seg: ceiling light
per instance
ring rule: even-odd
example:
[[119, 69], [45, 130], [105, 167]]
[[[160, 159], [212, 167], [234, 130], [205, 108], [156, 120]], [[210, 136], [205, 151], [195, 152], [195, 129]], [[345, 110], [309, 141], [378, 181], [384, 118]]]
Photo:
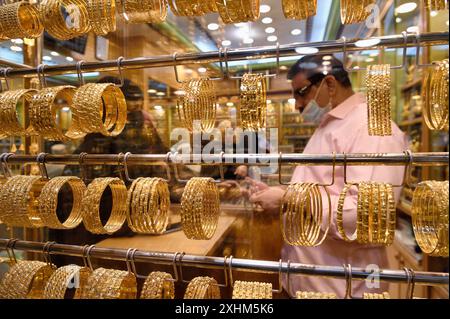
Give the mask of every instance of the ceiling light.
[[369, 39], [356, 41], [354, 45], [357, 47], [369, 47], [374, 46], [380, 43], [380, 39], [372, 38], [374, 39]]
[[22, 50], [22, 48], [18, 46], [14, 45], [9, 47], [11, 48], [10, 49], [13, 51], [17, 52], [21, 52]]
[[438, 12], [436, 11], [431, 11], [430, 14], [431, 17], [434, 17], [438, 15]]
[[271, 27], [267, 27], [265, 30], [266, 33], [270, 34], [275, 32], [275, 28]]
[[286, 70], [289, 68], [287, 66], [283, 65], [281, 67], [280, 65], [280, 70]]
[[379, 52], [373, 52], [368, 55], [371, 57], [375, 57], [379, 55]]
[[228, 102], [227, 101], [226, 106], [230, 107], [234, 106], [234, 103], [232, 102]]
[[235, 23], [234, 25], [239, 28], [243, 27], [247, 25], [247, 23], [243, 22], [239, 23]]
[[212, 31], [218, 30], [219, 29], [219, 25], [216, 23], [212, 23], [208, 24], [207, 28]]
[[262, 5], [260, 5], [260, 12], [262, 13], [266, 13], [270, 11], [271, 9], [272, 8], [268, 5], [264, 4]]
[[310, 54], [314, 54], [318, 52], [319, 50], [317, 48], [313, 47], [297, 47], [295, 50], [297, 53], [306, 55]]
[[146, 92], [153, 94], [157, 92], [157, 90], [155, 89], [148, 89], [148, 91]]
[[273, 19], [272, 21], [272, 18], [269, 17], [265, 17], [260, 21], [264, 24], [268, 24], [272, 23]]
[[52, 59], [52, 57], [48, 56], [44, 56], [43, 55], [42, 60], [47, 61], [51, 61]]
[[207, 69], [203, 67], [199, 67], [201, 68], [197, 68], [199, 69], [197, 70], [199, 73], [203, 73], [207, 72]]
[[255, 41], [251, 38], [244, 38], [243, 41], [243, 43], [247, 44], [251, 44]]
[[332, 60], [333, 56], [329, 55], [327, 55], [322, 58], [324, 61], [328, 61]]
[[54, 51], [53, 50], [50, 54], [53, 56], [55, 56], [55, 57], [60, 55], [58, 52]]
[[183, 90], [178, 90], [174, 91], [174, 94], [177, 95], [184, 95], [185, 93], [185, 91]]
[[323, 66], [327, 66], [331, 64], [331, 62], [329, 61], [323, 61], [322, 64]]
[[66, 60], [70, 62], [73, 62], [75, 60], [71, 57], [69, 56], [65, 58], [67, 59]]
[[395, 10], [396, 13], [407, 13], [413, 11], [417, 8], [417, 4], [413, 2], [407, 2], [397, 7]]
[[366, 59], [365, 62], [369, 63], [374, 62], [374, 58], [370, 57]]
[[406, 31], [410, 33], [419, 33], [419, 27], [417, 26], [411, 26], [407, 28]]
[[267, 41], [272, 42], [278, 41], [276, 40], [278, 39], [277, 36], [273, 35], [272, 35], [267, 37]]
[[224, 40], [221, 42], [222, 46], [230, 46], [231, 45], [231, 41], [227, 40]]
[[402, 21], [403, 20], [399, 17], [397, 17], [395, 21], [397, 22], [395, 23], [401, 23]]
[[449, 20], [447, 20], [446, 23], [447, 26], [449, 26]]
[[163, 92], [157, 92], [156, 95], [159, 96], [163, 96], [166, 94]]
[[295, 35], [293, 36], [298, 35], [299, 35], [303, 32], [299, 29], [294, 29], [292, 30], [291, 31], [291, 35]]
[[192, 74], [193, 72], [193, 70], [189, 68], [187, 68], [184, 70], [186, 74]]
[[10, 41], [16, 44], [22, 44], [25, 42], [21, 39], [20, 38], [16, 39], [13, 39]]
[[273, 101], [269, 99], [266, 101], [267, 104], [271, 104], [272, 102]]
[[155, 104], [154, 109], [160, 111], [158, 110], [162, 110], [162, 106], [160, 105], [156, 105]]
[[288, 103], [291, 104], [295, 105], [296, 100], [294, 98], [290, 98], [289, 100], [288, 98]]
[[61, 109], [63, 112], [69, 112], [70, 111], [70, 107], [66, 106]]

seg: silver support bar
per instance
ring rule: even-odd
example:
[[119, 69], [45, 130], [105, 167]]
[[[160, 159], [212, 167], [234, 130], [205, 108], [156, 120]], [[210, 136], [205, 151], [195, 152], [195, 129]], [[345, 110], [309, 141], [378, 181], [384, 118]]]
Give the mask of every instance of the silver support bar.
[[[310, 42], [295, 43], [277, 46], [266, 46], [227, 50], [227, 62], [254, 59], [296, 56], [301, 55], [295, 50], [300, 48], [311, 47], [317, 48], [320, 54], [327, 54], [343, 52], [344, 44], [343, 40], [334, 40], [330, 41]], [[222, 55], [217, 51], [212, 51], [208, 52], [201, 52], [181, 54], [177, 55], [176, 62], [172, 55], [167, 55], [151, 57], [144, 57], [122, 60], [121, 67], [123, 70], [174, 66], [175, 65], [183, 65], [195, 63], [208, 63], [224, 61]], [[370, 38], [371, 39], [376, 39], [377, 44], [369, 47], [358, 47], [356, 44], [359, 39], [350, 39], [346, 41], [346, 51], [357, 51], [371, 49], [404, 47], [405, 40], [402, 34], [397, 35], [393, 35]], [[109, 60], [98, 62], [88, 62], [82, 64], [82, 72], [105, 71], [110, 71], [117, 70], [117, 60]], [[420, 43], [423, 45], [431, 45], [448, 44], [449, 32], [434, 32], [432, 33], [425, 33], [420, 35]], [[65, 65], [46, 66], [45, 71], [45, 75], [69, 74], [77, 72], [76, 64], [67, 64]], [[37, 70], [33, 68], [21, 68], [8, 71], [8, 77], [28, 77], [37, 75]], [[406, 39], [406, 46], [411, 47], [415, 47], [417, 42], [417, 35], [409, 33]]]
[[[406, 153], [380, 153], [342, 154], [306, 154], [300, 153], [280, 154], [276, 153], [264, 154], [194, 154], [188, 155], [169, 153], [171, 154], [132, 154], [127, 157], [127, 165], [159, 165], [163, 162], [205, 165], [218, 164], [222, 163], [228, 165], [266, 165], [280, 162], [284, 164], [299, 165], [332, 165], [334, 161], [336, 165], [344, 165], [344, 161], [349, 165], [387, 165], [398, 166], [407, 165], [411, 159]], [[412, 164], [420, 166], [444, 166], [449, 164], [449, 152], [431, 152], [429, 153], [412, 153]], [[118, 154], [88, 154], [83, 157], [83, 165], [119, 165], [123, 156]], [[54, 164], [79, 165], [80, 156], [75, 154], [67, 155], [57, 155], [47, 154], [44, 159], [45, 163]], [[37, 156], [29, 155], [20, 155], [12, 154], [7, 159], [7, 164], [16, 164], [37, 163]]]
[[[345, 279], [345, 271], [343, 267], [337, 266], [327, 266], [295, 263], [291, 263], [288, 269], [288, 262], [282, 262], [280, 267], [279, 261], [269, 261], [232, 258], [232, 269], [236, 270], [255, 271], [267, 273], [287, 273], [291, 274], [316, 276]], [[193, 255], [183, 255], [182, 262], [177, 264], [186, 267], [209, 268], [218, 268], [223, 269], [225, 261], [223, 257], [216, 257]], [[413, 274], [415, 274], [415, 283], [419, 285], [436, 286], [449, 285], [449, 273], [426, 272], [418, 271]], [[134, 262], [172, 264], [175, 257], [175, 253], [139, 251], [138, 249], [134, 255]], [[90, 257], [96, 258], [125, 261], [127, 256], [127, 249], [120, 249], [95, 247], [90, 250]], [[84, 247], [80, 246], [55, 243], [47, 247], [52, 255], [63, 255], [83, 257]], [[397, 270], [381, 269], [378, 277], [382, 281], [396, 283], [407, 283], [408, 277], [404, 270]], [[35, 252], [43, 252], [46, 243], [17, 240], [12, 246], [16, 250]], [[366, 271], [364, 268], [352, 267], [352, 278], [356, 280], [364, 280], [374, 273]], [[0, 239], [0, 247], [5, 248], [10, 240], [6, 239]]]

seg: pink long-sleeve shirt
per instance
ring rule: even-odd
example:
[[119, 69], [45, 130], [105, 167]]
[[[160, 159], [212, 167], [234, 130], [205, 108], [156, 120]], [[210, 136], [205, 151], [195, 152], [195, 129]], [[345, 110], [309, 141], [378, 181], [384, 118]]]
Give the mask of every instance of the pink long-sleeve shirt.
[[[405, 135], [396, 124], [392, 123], [392, 136], [369, 136], [367, 124], [367, 106], [364, 94], [356, 93], [326, 114], [305, 148], [304, 153], [312, 154], [329, 153], [397, 153], [405, 151], [408, 147], [408, 141]], [[345, 242], [341, 238], [336, 226], [336, 211], [339, 195], [344, 186], [343, 171], [343, 166], [336, 166], [335, 179], [334, 185], [328, 188], [331, 197], [332, 211], [331, 225], [326, 240], [318, 247], [296, 247], [285, 244], [282, 251], [283, 260], [308, 264], [339, 266], [348, 263], [355, 267], [366, 267], [371, 264], [377, 265], [380, 269], [388, 267], [386, 248], [381, 246], [371, 246]], [[374, 181], [387, 182], [397, 185], [402, 183], [404, 168], [399, 166], [348, 166], [347, 171], [347, 181]], [[310, 276], [291, 276], [290, 295], [295, 296], [295, 291], [335, 292], [339, 297], [344, 297], [346, 284], [345, 280]], [[327, 184], [332, 180], [332, 166], [298, 166], [295, 170], [291, 182], [315, 182]], [[344, 227], [349, 236], [354, 232], [356, 223], [356, 213], [357, 191], [354, 187], [347, 193], [344, 208]], [[387, 289], [386, 284], [381, 284], [379, 289], [367, 288], [365, 281], [353, 280], [352, 285], [353, 296], [362, 296], [362, 292], [381, 292]], [[394, 188], [397, 201], [399, 198], [401, 188]], [[327, 200], [323, 194], [323, 201]], [[324, 211], [324, 216], [329, 212]]]

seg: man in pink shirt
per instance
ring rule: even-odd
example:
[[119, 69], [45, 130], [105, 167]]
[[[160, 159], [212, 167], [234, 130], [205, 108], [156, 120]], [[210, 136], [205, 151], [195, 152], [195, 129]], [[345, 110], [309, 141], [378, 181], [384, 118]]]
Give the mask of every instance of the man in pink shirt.
[[[400, 153], [408, 149], [408, 140], [395, 123], [392, 123], [393, 136], [369, 136], [367, 124], [367, 106], [364, 94], [354, 92], [347, 73], [339, 60], [332, 56], [304, 56], [289, 70], [288, 77], [291, 81], [297, 109], [301, 112], [306, 122], [315, 122], [318, 126], [303, 152], [311, 154], [327, 153]], [[365, 268], [369, 265], [377, 265], [380, 269], [389, 267], [385, 246], [363, 245], [343, 241], [336, 228], [336, 210], [339, 195], [344, 186], [343, 167], [337, 165], [335, 175], [335, 184], [328, 188], [331, 196], [332, 210], [331, 225], [326, 240], [318, 247], [295, 247], [285, 243], [282, 252], [282, 260], [309, 264], [339, 266], [346, 264]], [[391, 183], [397, 185], [402, 182], [404, 168], [388, 166], [349, 166], [347, 172], [347, 181], [377, 181]], [[345, 280], [310, 276], [291, 276], [290, 295], [295, 296], [295, 291], [332, 292], [343, 298], [345, 294]], [[263, 183], [254, 182], [254, 192], [250, 199], [253, 203], [258, 203], [266, 211], [278, 214], [285, 188], [281, 187], [269, 187]], [[297, 166], [291, 182], [314, 182], [328, 184], [332, 178], [332, 166]], [[355, 230], [357, 191], [353, 187], [347, 195], [344, 210], [344, 227], [349, 235]], [[363, 292], [386, 292], [387, 286], [381, 283], [378, 289], [369, 288], [364, 281], [354, 280], [353, 285], [353, 296], [362, 296]], [[398, 201], [401, 189], [396, 187], [395, 196]], [[323, 201], [327, 201], [324, 194]]]

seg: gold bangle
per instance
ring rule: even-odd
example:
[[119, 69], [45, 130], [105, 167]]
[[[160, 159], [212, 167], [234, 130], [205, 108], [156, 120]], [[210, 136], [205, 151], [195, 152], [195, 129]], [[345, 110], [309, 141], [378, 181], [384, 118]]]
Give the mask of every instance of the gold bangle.
[[161, 272], [151, 272], [145, 281], [141, 292], [140, 299], [174, 299], [174, 283], [172, 277], [169, 273]]
[[[42, 20], [46, 31], [53, 37], [60, 40], [68, 40], [85, 34], [89, 32], [90, 28], [87, 7], [85, 1], [79, 0], [43, 0], [39, 7]], [[68, 18], [61, 14], [62, 9], [68, 13]]]
[[[72, 229], [78, 226], [82, 222], [81, 205], [82, 198], [86, 189], [86, 187], [83, 181], [77, 177], [71, 176], [64, 176], [60, 177], [56, 177], [49, 180], [43, 188], [38, 200], [38, 214], [44, 226], [54, 229]], [[72, 191], [73, 196], [72, 207], [70, 214], [64, 222], [61, 222], [57, 212], [58, 200], [58, 196], [62, 188], [65, 184], [69, 185]]]
[[73, 109], [72, 113], [75, 136], [78, 131], [86, 133], [93, 133], [98, 132], [106, 136], [116, 136], [120, 134], [124, 128], [127, 120], [127, 107], [124, 95], [120, 89], [112, 83], [104, 83], [100, 84], [90, 83], [84, 85], [77, 90], [73, 98]]
[[366, 11], [367, 6], [376, 2], [373, 0], [340, 0], [340, 8], [341, 20], [342, 24], [349, 24], [358, 23], [363, 21], [367, 19], [370, 14], [370, 11]]
[[258, 131], [266, 127], [266, 111], [267, 107], [266, 96], [266, 79], [264, 75], [258, 74], [253, 74], [245, 73], [241, 81], [240, 90], [240, 103], [239, 110], [242, 128], [245, 130]]
[[255, 282], [241, 281], [235, 281], [233, 286], [232, 299], [272, 299], [272, 284], [270, 283]]
[[127, 218], [128, 224], [131, 230], [138, 233], [149, 234], [160, 234], [165, 232], [169, 219], [170, 194], [167, 182], [160, 178], [137, 178], [132, 184], [128, 191], [127, 202]]
[[243, 22], [255, 21], [259, 18], [260, 14], [260, 0], [215, 0], [217, 10], [222, 20], [225, 24]]
[[390, 299], [390, 296], [388, 292], [383, 292], [382, 294], [374, 293], [363, 293], [363, 299]]
[[123, 20], [129, 23], [161, 23], [165, 21], [167, 14], [167, 0], [117, 0], [117, 10], [119, 14]]
[[289, 19], [303, 20], [316, 15], [317, 5], [317, 0], [282, 0], [282, 6], [283, 12], [285, 17]]
[[337, 295], [334, 293], [329, 293], [313, 292], [301, 291], [297, 291], [296, 294], [296, 299], [337, 299]]
[[208, 277], [195, 277], [188, 285], [185, 292], [184, 299], [220, 299], [220, 291], [217, 282], [214, 278]]
[[217, 11], [215, 0], [168, 0], [170, 8], [174, 15], [179, 16], [201, 16], [205, 14]]
[[84, 289], [87, 283], [88, 278], [92, 272], [89, 267], [82, 267], [75, 265], [69, 265], [58, 268], [52, 275], [46, 284], [43, 296], [44, 299], [64, 299], [69, 289], [76, 288], [74, 296], [80, 293], [80, 290]]
[[105, 35], [116, 30], [116, 19], [115, 4], [115, 0], [87, 0], [87, 10], [91, 28], [93, 32], [97, 35]]
[[73, 121], [68, 131], [64, 133], [62, 129], [57, 125], [55, 115], [56, 111], [58, 107], [56, 101], [62, 100], [66, 101], [68, 107], [74, 112], [74, 108], [72, 107], [72, 103], [75, 91], [75, 87], [71, 86], [58, 86], [43, 89], [33, 96], [30, 106], [30, 127], [28, 131], [32, 135], [39, 135], [49, 140], [60, 141], [67, 141], [68, 139], [81, 138], [85, 136], [85, 133], [80, 132], [76, 124]]
[[[97, 234], [111, 234], [119, 230], [122, 226], [126, 219], [126, 202], [127, 190], [123, 181], [118, 178], [95, 178], [88, 186], [84, 194], [81, 204], [83, 223], [86, 229], [92, 233]], [[103, 225], [100, 216], [100, 203], [103, 193], [108, 186], [111, 190], [112, 198], [112, 204], [111, 213], [105, 225]]]
[[3, 277], [0, 283], [0, 299], [37, 299], [42, 298], [45, 286], [54, 271], [54, 267], [46, 263], [38, 261], [18, 261], [17, 263], [13, 264]]
[[432, 11], [447, 10], [449, 9], [449, 5], [448, 1], [444, 0], [425, 0], [424, 2], [426, 10]]
[[181, 221], [183, 230], [187, 238], [191, 239], [202, 240], [211, 239], [215, 232], [217, 227], [220, 211], [220, 204], [218, 188], [213, 179], [209, 178], [194, 177], [190, 179], [184, 189], [181, 201]]
[[[344, 187], [339, 196], [337, 210], [336, 214], [337, 228], [338, 231], [344, 241], [351, 242], [355, 241], [357, 238], [358, 233], [358, 229], [356, 228], [354, 233], [350, 236], [347, 235], [344, 228], [343, 217], [344, 206], [345, 200], [346, 197], [348, 192], [352, 186], [358, 186], [358, 184], [354, 183], [348, 183], [344, 185]], [[361, 197], [359, 191], [358, 194], [358, 204], [362, 203], [360, 201]], [[360, 210], [360, 205], [358, 205], [357, 214], [359, 214]]]
[[0, 190], [0, 207], [3, 207], [0, 211], [0, 220], [8, 226], [34, 228], [43, 226], [42, 222], [37, 211], [37, 199], [39, 196], [43, 187], [47, 181], [38, 176], [19, 176], [21, 175], [9, 178]]
[[39, 11], [36, 5], [31, 4], [25, 1], [17, 2], [0, 6], [0, 34], [4, 37], [12, 39], [21, 38], [36, 38], [40, 36], [44, 29], [43, 25], [39, 16]]
[[137, 291], [137, 287], [136, 278], [133, 274], [126, 271], [115, 270], [113, 269], [97, 268], [92, 273], [87, 282], [86, 287], [81, 296], [81, 299], [136, 299]]
[[27, 128], [22, 126], [19, 121], [19, 117], [17, 113], [17, 106], [21, 101], [30, 103], [34, 94], [39, 91], [32, 89], [21, 89], [19, 90], [7, 91], [0, 94], [0, 135], [10, 136], [15, 135], [27, 135]]

